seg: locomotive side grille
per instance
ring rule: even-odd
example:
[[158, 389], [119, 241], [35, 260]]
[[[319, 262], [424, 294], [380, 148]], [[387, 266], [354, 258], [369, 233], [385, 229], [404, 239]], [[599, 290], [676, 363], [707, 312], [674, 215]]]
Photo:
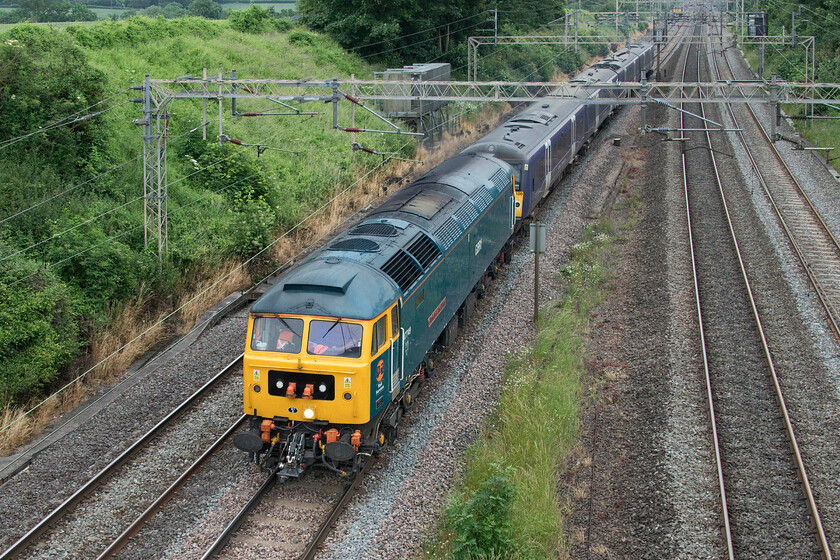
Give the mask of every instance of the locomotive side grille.
[[402, 291], [406, 292], [411, 285], [422, 275], [422, 271], [411, 257], [401, 250], [394, 255], [383, 265], [382, 270], [395, 281]]
[[398, 235], [398, 230], [394, 225], [386, 223], [372, 223], [368, 224], [362, 224], [356, 227], [349, 232], [349, 235], [364, 235], [384, 237], [393, 237]]
[[478, 211], [474, 205], [468, 201], [455, 213], [455, 217], [459, 220], [464, 227], [468, 227], [477, 219], [479, 214]]
[[436, 234], [440, 240], [442, 245], [445, 249], [449, 248], [459, 239], [463, 232], [457, 221], [451, 217], [436, 231]]
[[360, 238], [358, 239], [345, 239], [332, 244], [328, 249], [335, 251], [345, 251], [368, 252], [377, 252], [380, 248], [379, 244], [369, 239]]
[[493, 198], [491, 194], [485, 189], [477, 189], [477, 191], [473, 194], [472, 201], [479, 209], [481, 211], [485, 210], [492, 202]]
[[491, 179], [494, 185], [496, 190], [496, 195], [500, 192], [509, 184], [510, 178], [503, 170], [499, 169], [494, 174]]
[[428, 236], [421, 232], [408, 248], [408, 252], [420, 263], [424, 270], [429, 268], [429, 265], [436, 260], [440, 253], [437, 247]]

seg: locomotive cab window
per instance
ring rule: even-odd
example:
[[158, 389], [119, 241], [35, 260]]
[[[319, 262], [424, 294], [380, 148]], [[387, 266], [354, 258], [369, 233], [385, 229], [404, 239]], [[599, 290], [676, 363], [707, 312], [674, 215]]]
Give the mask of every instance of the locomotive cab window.
[[340, 318], [336, 320], [312, 320], [310, 323], [307, 350], [309, 354], [353, 358], [359, 358], [361, 354], [363, 328], [360, 324], [343, 322]]
[[373, 324], [372, 334], [371, 355], [375, 355], [387, 340], [386, 320], [388, 316], [383, 316]]
[[396, 338], [399, 334], [400, 330], [399, 315], [399, 306], [395, 305], [391, 311], [391, 334], [392, 338]]
[[303, 320], [291, 318], [273, 317], [256, 317], [254, 321], [251, 343], [251, 350], [290, 353], [300, 353], [303, 330]]

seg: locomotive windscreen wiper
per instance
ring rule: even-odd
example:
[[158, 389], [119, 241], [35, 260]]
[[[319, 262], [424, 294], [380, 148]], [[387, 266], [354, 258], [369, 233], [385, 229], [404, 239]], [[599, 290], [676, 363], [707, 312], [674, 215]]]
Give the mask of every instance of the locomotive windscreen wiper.
[[279, 315], [280, 314], [275, 313], [275, 317], [291, 332], [295, 335], [301, 338], [302, 334], [303, 333], [297, 333], [294, 328], [291, 327], [286, 320]]
[[334, 327], [340, 323], [341, 320], [340, 316], [327, 330], [322, 336], [322, 337], [326, 337], [326, 336]]

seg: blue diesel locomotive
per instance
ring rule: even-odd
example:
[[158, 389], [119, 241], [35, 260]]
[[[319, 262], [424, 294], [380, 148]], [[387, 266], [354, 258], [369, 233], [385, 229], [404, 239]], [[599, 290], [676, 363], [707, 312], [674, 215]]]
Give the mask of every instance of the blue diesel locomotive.
[[[280, 477], [297, 477], [309, 466], [320, 465], [344, 474], [358, 470], [363, 458], [395, 436], [401, 416], [410, 407], [425, 377], [432, 371], [435, 353], [452, 341], [473, 310], [487, 277], [499, 261], [504, 261], [508, 243], [522, 218], [530, 215], [609, 114], [612, 107], [557, 99], [535, 103], [459, 154], [451, 158], [393, 196], [286, 273], [251, 307], [244, 363], [244, 411], [252, 417], [249, 430], [235, 436], [235, 445], [264, 465], [277, 465]], [[575, 77], [574, 81], [635, 81], [651, 66], [652, 47], [631, 45]]]

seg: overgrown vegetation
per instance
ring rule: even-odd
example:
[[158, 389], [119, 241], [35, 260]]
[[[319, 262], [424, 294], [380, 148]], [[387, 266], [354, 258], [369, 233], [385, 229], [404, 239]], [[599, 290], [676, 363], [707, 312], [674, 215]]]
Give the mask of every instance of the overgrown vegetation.
[[446, 509], [437, 543], [426, 548], [429, 557], [463, 559], [494, 558], [537, 560], [558, 558], [564, 542], [563, 515], [557, 495], [556, 480], [564, 457], [572, 447], [577, 437], [580, 382], [585, 366], [585, 341], [590, 314], [603, 298], [609, 281], [606, 263], [611, 253], [610, 243], [619, 233], [610, 220], [603, 220], [585, 231], [579, 244], [573, 247], [569, 264], [560, 271], [566, 294], [562, 299], [541, 309], [535, 347], [508, 358], [501, 401], [477, 441], [468, 449], [466, 469], [460, 490], [455, 493]]

